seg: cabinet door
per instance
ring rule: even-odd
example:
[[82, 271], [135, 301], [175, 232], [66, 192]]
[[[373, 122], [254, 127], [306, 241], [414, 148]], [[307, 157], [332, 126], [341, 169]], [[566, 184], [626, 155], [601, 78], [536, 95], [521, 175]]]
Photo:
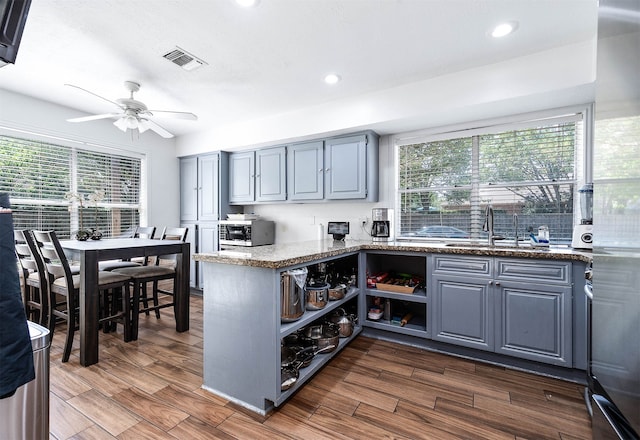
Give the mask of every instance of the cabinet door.
[[184, 221], [196, 221], [198, 214], [198, 184], [197, 161], [197, 157], [181, 158], [180, 161], [180, 218]]
[[190, 261], [190, 287], [197, 287], [197, 266], [198, 262], [193, 261], [192, 256], [193, 254], [198, 252], [198, 248], [196, 245], [197, 241], [198, 231], [195, 223], [181, 223], [180, 227], [188, 228], [187, 240], [190, 244], [190, 253], [189, 257]]
[[434, 276], [431, 281], [432, 303], [432, 335], [435, 340], [488, 351], [493, 351], [494, 345], [494, 311], [489, 280], [470, 280], [462, 277]]
[[255, 198], [255, 154], [252, 150], [251, 152], [232, 153], [230, 156], [229, 168], [229, 198], [230, 203], [247, 202], [253, 202]]
[[[217, 252], [219, 248], [218, 244], [219, 240], [218, 231], [218, 223], [207, 224], [200, 224], [198, 228], [198, 253], [210, 253]], [[203, 289], [203, 270], [198, 270], [198, 287]]]
[[325, 141], [325, 199], [363, 199], [367, 197], [366, 141], [366, 135], [355, 136], [329, 140]]
[[572, 367], [572, 291], [571, 287], [509, 282], [497, 282], [496, 286], [499, 290], [499, 299], [496, 312], [496, 352], [525, 359], [563, 366]]
[[288, 196], [289, 200], [318, 200], [323, 198], [324, 190], [323, 149], [324, 144], [322, 141], [318, 141], [295, 145], [288, 147], [287, 158], [287, 176]]
[[283, 147], [260, 150], [256, 151], [256, 201], [279, 201], [286, 200], [286, 148]]
[[218, 200], [219, 182], [219, 158], [217, 154], [198, 157], [198, 219], [201, 221], [217, 221], [219, 214]]

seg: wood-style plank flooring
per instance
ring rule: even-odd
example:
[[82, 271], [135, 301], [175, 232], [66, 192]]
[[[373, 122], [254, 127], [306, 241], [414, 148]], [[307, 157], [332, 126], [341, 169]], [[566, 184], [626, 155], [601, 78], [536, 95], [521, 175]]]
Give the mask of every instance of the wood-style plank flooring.
[[116, 334], [100, 334], [100, 363], [86, 368], [79, 366], [77, 342], [68, 363], [61, 364], [64, 326], [54, 335], [51, 351], [50, 402], [50, 430], [52, 439], [281, 439], [559, 439], [566, 440], [591, 439], [590, 421], [582, 397], [583, 386], [359, 336], [330, 362], [285, 404], [266, 417], [257, 416], [201, 389], [203, 348], [202, 298], [195, 295], [191, 297], [191, 321], [188, 333], [176, 333], [170, 309], [164, 309], [161, 319], [141, 316], [139, 341], [123, 344], [121, 327]]

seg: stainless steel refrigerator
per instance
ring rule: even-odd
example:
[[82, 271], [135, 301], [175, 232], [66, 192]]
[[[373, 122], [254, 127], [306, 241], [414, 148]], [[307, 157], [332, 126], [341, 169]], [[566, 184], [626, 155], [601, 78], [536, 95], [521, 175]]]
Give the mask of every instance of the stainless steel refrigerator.
[[593, 416], [593, 439], [638, 439], [640, 432], [640, 0], [599, 0], [595, 122], [593, 140], [594, 226], [593, 271], [590, 336], [589, 387]]

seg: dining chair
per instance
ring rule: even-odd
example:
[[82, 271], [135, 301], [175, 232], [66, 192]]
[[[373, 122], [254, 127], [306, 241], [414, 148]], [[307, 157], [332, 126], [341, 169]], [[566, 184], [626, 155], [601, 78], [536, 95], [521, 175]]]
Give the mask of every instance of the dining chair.
[[[155, 311], [156, 318], [160, 318], [160, 309], [170, 307], [174, 307], [174, 317], [175, 315], [175, 301], [174, 292], [177, 292], [176, 261], [176, 254], [158, 256], [153, 264], [143, 266], [115, 269], [114, 272], [131, 277], [134, 288], [134, 297], [139, 299], [138, 303], [134, 303], [132, 327], [134, 333], [137, 337], [138, 313], [144, 313], [148, 315], [150, 311]], [[188, 232], [188, 228], [181, 228], [165, 227], [160, 238], [162, 240], [178, 240], [184, 243], [186, 240]], [[173, 286], [172, 290], [163, 290], [158, 287], [158, 283], [165, 280], [173, 280]], [[147, 289], [148, 283], [152, 284], [152, 298], [153, 305], [149, 306], [149, 299]], [[163, 301], [161, 305], [159, 299], [159, 293], [171, 297], [170, 302]], [[143, 303], [143, 308], [139, 308], [139, 302]]]
[[40, 255], [29, 230], [14, 230], [15, 248], [16, 255], [17, 255], [23, 282], [23, 302], [27, 319], [48, 328], [49, 299], [48, 286], [48, 278], [44, 263]]
[[[49, 327], [52, 337], [57, 318], [61, 319], [67, 323], [67, 331], [62, 362], [67, 362], [70, 356], [75, 331], [79, 329], [79, 293], [80, 275], [73, 275], [68, 261], [65, 255], [55, 231], [37, 231], [32, 231], [34, 240], [42, 256], [49, 278], [50, 305], [49, 312]], [[124, 328], [124, 341], [128, 343], [132, 339], [131, 308], [132, 301], [129, 285], [130, 277], [112, 272], [98, 272], [98, 285], [100, 296], [99, 316], [96, 317], [98, 324], [110, 328], [110, 323], [121, 323]]]
[[[112, 270], [128, 267], [135, 267], [148, 264], [148, 257], [141, 257], [139, 258], [134, 258], [130, 260], [119, 260], [99, 262], [98, 266], [100, 271], [114, 271]], [[137, 226], [129, 236], [131, 238], [142, 238], [153, 239], [156, 231], [156, 227], [145, 227]]]

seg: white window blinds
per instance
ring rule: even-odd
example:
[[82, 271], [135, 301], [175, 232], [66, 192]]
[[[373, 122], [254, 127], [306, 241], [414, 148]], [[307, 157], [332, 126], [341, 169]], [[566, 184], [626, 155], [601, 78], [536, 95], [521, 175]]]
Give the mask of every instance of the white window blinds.
[[[139, 224], [141, 159], [117, 154], [100, 152], [5, 136], [0, 136], [0, 192], [10, 193], [15, 229], [54, 229], [61, 237], [69, 237], [73, 231], [78, 230], [81, 216], [84, 228], [96, 228], [107, 236], [114, 236], [131, 227]], [[83, 208], [65, 198], [70, 191], [87, 199], [90, 194], [101, 194], [97, 203], [85, 202]]]
[[450, 139], [440, 135], [397, 143], [398, 172], [399, 238], [482, 238], [487, 235], [482, 230], [484, 208], [491, 203], [495, 213], [495, 227], [498, 234], [511, 239], [515, 238], [514, 214], [519, 215], [519, 238], [526, 238], [528, 228], [534, 229], [543, 224], [548, 225], [556, 243], [569, 243], [572, 233], [577, 157], [583, 150], [583, 125], [581, 115], [577, 114], [559, 118], [532, 121], [509, 126], [495, 126], [449, 134]]

